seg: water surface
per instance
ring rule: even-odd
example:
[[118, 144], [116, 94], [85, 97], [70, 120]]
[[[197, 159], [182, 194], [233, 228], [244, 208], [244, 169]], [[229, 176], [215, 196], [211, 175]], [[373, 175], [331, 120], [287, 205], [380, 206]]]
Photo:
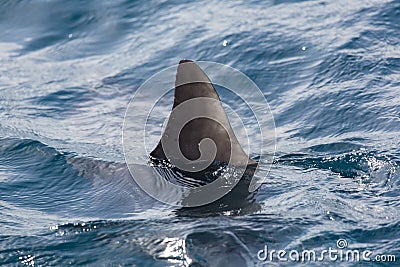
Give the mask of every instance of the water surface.
[[[400, 261], [400, 145], [400, 38], [400, 3], [396, 1], [373, 0], [365, 1], [315, 1], [198, 1], [194, 3], [189, 1], [3, 1], [0, 5], [0, 205], [0, 263], [7, 265], [63, 266], [67, 265], [190, 266], [251, 266], [264, 264], [257, 259], [257, 252], [267, 244], [272, 249], [298, 250], [335, 248], [338, 238], [346, 239], [350, 249], [371, 250], [375, 254], [396, 255]], [[179, 216], [174, 208], [157, 202], [135, 187], [125, 168], [121, 140], [123, 118], [128, 103], [136, 89], [155, 73], [178, 62], [183, 58], [227, 64], [245, 73], [260, 87], [268, 101], [275, 119], [277, 134], [276, 159], [267, 181], [255, 196], [260, 209], [241, 216]], [[165, 102], [162, 116], [167, 117], [170, 103]], [[274, 261], [272, 265], [293, 264]], [[236, 106], [240, 109], [244, 103], [236, 102]], [[342, 261], [342, 265], [358, 265]]]

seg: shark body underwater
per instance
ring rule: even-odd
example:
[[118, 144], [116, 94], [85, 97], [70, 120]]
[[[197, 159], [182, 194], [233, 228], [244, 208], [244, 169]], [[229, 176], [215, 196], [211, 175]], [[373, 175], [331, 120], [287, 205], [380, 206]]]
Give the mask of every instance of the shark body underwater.
[[[212, 185], [215, 180], [219, 178], [230, 160], [242, 165], [243, 172], [233, 187], [225, 194], [219, 198], [204, 205], [187, 207], [183, 205], [173, 211], [179, 216], [218, 216], [223, 214], [238, 215], [252, 213], [260, 210], [260, 205], [255, 200], [255, 192], [249, 192], [249, 186], [258, 164], [244, 152], [235, 135], [220, 100], [219, 96], [209, 78], [197, 64], [189, 60], [181, 60], [177, 69], [174, 92], [174, 103], [165, 129], [159, 142], [148, 156], [149, 164], [141, 164], [115, 163], [89, 160], [82, 158], [68, 158], [68, 162], [83, 176], [93, 181], [94, 185], [103, 184], [108, 188], [102, 192], [107, 192], [104, 197], [108, 198], [117, 194], [124, 198], [123, 194], [129, 194], [135, 201], [135, 208], [144, 209], [155, 205], [153, 198], [148, 196], [142, 187], [132, 181], [132, 169], [144, 180], [153, 180], [152, 186], [162, 194], [174, 194], [165, 190], [165, 181], [185, 187], [200, 188], [205, 185]], [[191, 113], [206, 111], [213, 114], [214, 120], [202, 117], [191, 120], [180, 130], [178, 143], [182, 158], [172, 158], [163, 146], [171, 141], [171, 133], [179, 126], [175, 124], [175, 118], [179, 116], [181, 111], [176, 109], [181, 104], [191, 100], [204, 97], [214, 100], [201, 105], [199, 110], [192, 110]], [[189, 167], [194, 161], [194, 167], [202, 157], [202, 152], [199, 144], [205, 139], [210, 139], [215, 143], [216, 152], [212, 161], [207, 167], [199, 171], [189, 171], [172, 164], [164, 164], [170, 162], [185, 159], [189, 160]], [[127, 202], [130, 197], [125, 196]]]

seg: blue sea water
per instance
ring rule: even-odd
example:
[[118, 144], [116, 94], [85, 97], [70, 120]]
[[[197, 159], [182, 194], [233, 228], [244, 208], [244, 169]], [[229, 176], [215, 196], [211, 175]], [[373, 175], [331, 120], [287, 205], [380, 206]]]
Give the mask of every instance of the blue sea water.
[[[395, 0], [277, 1], [37, 1], [1, 1], [0, 9], [0, 265], [23, 266], [225, 266], [304, 265], [301, 261], [260, 261], [256, 254], [267, 245], [269, 249], [290, 251], [336, 249], [338, 239], [345, 239], [349, 249], [368, 250], [374, 255], [396, 255], [396, 262], [352, 262], [326, 259], [324, 263], [333, 266], [376, 265], [399, 266], [400, 259], [400, 2]], [[242, 71], [258, 85], [268, 101], [275, 119], [277, 138], [276, 156], [270, 174], [255, 196], [260, 209], [242, 215], [196, 216], [178, 216], [175, 208], [158, 202], [145, 194], [133, 184], [125, 165], [121, 139], [125, 110], [136, 89], [156, 72], [179, 62], [183, 58], [223, 63]], [[320, 262], [308, 261], [306, 265], [319, 266]], [[171, 104], [165, 101], [166, 113]]]

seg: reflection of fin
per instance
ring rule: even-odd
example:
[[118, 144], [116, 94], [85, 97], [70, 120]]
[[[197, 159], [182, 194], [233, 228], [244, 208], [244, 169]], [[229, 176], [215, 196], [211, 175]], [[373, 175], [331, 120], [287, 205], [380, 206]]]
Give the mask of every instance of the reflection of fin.
[[175, 212], [176, 215], [186, 217], [205, 217], [212, 216], [231, 215], [233, 216], [251, 214], [256, 212], [261, 209], [261, 205], [255, 201], [254, 195], [256, 194], [248, 192], [248, 188], [255, 171], [256, 165], [248, 165], [242, 177], [232, 190], [221, 198], [211, 203], [202, 206], [194, 207], [184, 207], [177, 210]]
[[[199, 145], [200, 141], [206, 138], [212, 139], [215, 143], [217, 148], [217, 152], [214, 160], [216, 161], [228, 163], [231, 157], [231, 153], [236, 162], [242, 162], [246, 165], [256, 165], [257, 163], [246, 154], [240, 145], [230, 125], [226, 114], [220, 102], [217, 105], [213, 102], [204, 104], [204, 110], [212, 111], [217, 120], [228, 126], [226, 130], [223, 126], [213, 120], [205, 118], [197, 118], [192, 120], [185, 125], [179, 135], [179, 145], [182, 153], [188, 160], [197, 160], [200, 156]], [[220, 101], [219, 97], [207, 75], [203, 72], [199, 66], [192, 61], [188, 60], [181, 60], [178, 66], [175, 83], [175, 91], [173, 109], [187, 100], [202, 97], [212, 98]], [[153, 158], [163, 160], [167, 159], [160, 140], [157, 146], [150, 154]], [[174, 121], [170, 117], [165, 131], [162, 138], [168, 138], [170, 129], [175, 129]], [[230, 141], [229, 135], [232, 137]]]

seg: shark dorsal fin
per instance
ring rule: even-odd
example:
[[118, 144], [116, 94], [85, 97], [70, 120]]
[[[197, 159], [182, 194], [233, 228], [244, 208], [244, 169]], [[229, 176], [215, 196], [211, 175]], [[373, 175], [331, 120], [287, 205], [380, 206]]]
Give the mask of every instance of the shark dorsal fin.
[[[214, 161], [227, 163], [231, 160], [242, 165], [251, 165], [256, 164], [244, 151], [238, 141], [232, 129], [227, 116], [221, 104], [219, 96], [216, 91], [210, 80], [200, 67], [192, 61], [188, 60], [181, 60], [178, 65], [175, 83], [174, 102], [172, 110], [174, 111], [177, 107], [186, 101], [201, 98], [208, 98], [216, 101], [209, 101], [202, 105], [192, 112], [207, 113], [211, 114], [217, 121], [202, 117], [196, 118], [187, 123], [182, 129], [179, 134], [179, 148], [184, 157], [192, 161], [198, 159], [201, 155], [199, 148], [199, 144], [203, 139], [208, 138], [214, 141], [217, 150], [215, 156]], [[166, 128], [160, 141], [157, 146], [150, 154], [151, 157], [163, 160], [170, 160], [166, 155], [163, 149], [162, 140], [169, 140], [171, 133], [176, 127], [174, 117], [173, 112], [172, 112], [168, 120]]]

